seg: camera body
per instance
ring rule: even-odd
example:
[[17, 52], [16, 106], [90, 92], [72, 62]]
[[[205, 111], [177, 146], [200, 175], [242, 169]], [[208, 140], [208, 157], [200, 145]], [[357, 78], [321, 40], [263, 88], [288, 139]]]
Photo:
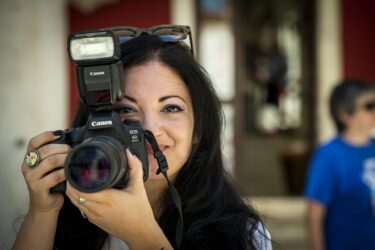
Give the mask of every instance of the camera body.
[[[129, 148], [130, 152], [138, 157], [142, 164], [143, 176], [143, 180], [146, 181], [148, 177], [148, 158], [144, 133], [138, 121], [134, 120], [129, 120], [121, 121], [118, 114], [114, 111], [93, 112], [89, 118], [87, 123], [84, 127], [72, 128], [62, 131], [59, 139], [53, 142], [59, 144], [67, 144], [71, 146], [72, 150], [67, 157], [64, 168], [67, 179], [72, 186], [83, 192], [94, 192], [111, 187], [120, 189], [126, 187], [128, 179], [128, 167], [124, 149]], [[65, 183], [61, 183], [51, 189], [51, 192], [65, 192]]]
[[[86, 125], [82, 127], [70, 128], [61, 132], [61, 137], [52, 143], [71, 145], [72, 149], [65, 162], [64, 169], [67, 180], [74, 187], [83, 192], [95, 192], [109, 187], [118, 188], [126, 187], [129, 169], [125, 153], [126, 148], [129, 148], [130, 152], [138, 157], [142, 164], [144, 182], [148, 177], [148, 158], [144, 133], [138, 120], [128, 120], [122, 121], [119, 114], [114, 110], [115, 104], [123, 98], [123, 69], [121, 59], [120, 40], [116, 33], [110, 30], [99, 30], [95, 31], [74, 33], [68, 37], [68, 49], [71, 60], [76, 63], [76, 72], [79, 95], [82, 103], [88, 107], [90, 113]], [[52, 188], [50, 192], [64, 192], [66, 183], [64, 182]]]

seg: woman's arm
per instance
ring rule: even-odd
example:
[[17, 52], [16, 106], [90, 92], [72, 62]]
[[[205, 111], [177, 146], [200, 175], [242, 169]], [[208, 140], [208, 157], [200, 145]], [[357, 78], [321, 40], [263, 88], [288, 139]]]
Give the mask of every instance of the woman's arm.
[[173, 248], [161, 229], [155, 221], [155, 225], [151, 228], [147, 229], [146, 228], [142, 234], [142, 241], [139, 241], [139, 239], [133, 238], [136, 240], [128, 240], [127, 242], [130, 248], [131, 249], [138, 250], [146, 250], [150, 249], [161, 250], [173, 250]]
[[38, 212], [30, 210], [26, 216], [12, 249], [15, 250], [27, 249], [28, 250], [42, 250], [46, 249], [51, 250], [53, 246], [56, 227], [59, 210], [50, 212]]
[[307, 203], [307, 214], [308, 232], [308, 236], [310, 244], [310, 249], [313, 250], [323, 250], [325, 249], [324, 238], [324, 219], [326, 214], [326, 210], [325, 206], [319, 203], [312, 200], [308, 200]]

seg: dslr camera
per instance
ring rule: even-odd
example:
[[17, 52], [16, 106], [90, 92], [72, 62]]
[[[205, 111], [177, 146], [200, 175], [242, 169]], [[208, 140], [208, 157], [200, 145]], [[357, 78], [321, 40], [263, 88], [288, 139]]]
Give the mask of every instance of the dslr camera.
[[[141, 160], [143, 172], [143, 180], [146, 181], [148, 177], [148, 159], [144, 132], [137, 120], [122, 120], [119, 114], [114, 110], [115, 104], [123, 98], [123, 67], [121, 59], [120, 37], [114, 30], [104, 30], [73, 33], [68, 36], [68, 49], [70, 58], [76, 65], [76, 74], [80, 101], [89, 108], [89, 116], [85, 126], [67, 129], [61, 132], [61, 138], [51, 143], [68, 144], [73, 148], [66, 158], [64, 169], [68, 182], [77, 189], [84, 192], [95, 192], [109, 187], [118, 188], [124, 188], [127, 184], [129, 170], [125, 153], [126, 147]], [[62, 182], [51, 189], [51, 192], [65, 192], [66, 182]]]

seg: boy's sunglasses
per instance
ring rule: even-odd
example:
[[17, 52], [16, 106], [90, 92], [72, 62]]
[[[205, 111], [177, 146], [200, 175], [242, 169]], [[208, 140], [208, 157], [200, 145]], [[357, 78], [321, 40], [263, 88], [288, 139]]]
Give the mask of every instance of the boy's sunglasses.
[[120, 43], [125, 43], [134, 38], [142, 34], [157, 35], [162, 41], [167, 42], [176, 42], [185, 41], [188, 37], [188, 45], [190, 49], [192, 54], [194, 55], [193, 45], [192, 38], [191, 30], [189, 26], [175, 25], [159, 25], [146, 28], [138, 28], [130, 26], [121, 26], [106, 28], [106, 30], [110, 30], [116, 33], [120, 40]]
[[374, 111], [375, 109], [375, 100], [373, 101], [371, 101], [364, 104], [360, 106], [361, 108], [367, 111]]

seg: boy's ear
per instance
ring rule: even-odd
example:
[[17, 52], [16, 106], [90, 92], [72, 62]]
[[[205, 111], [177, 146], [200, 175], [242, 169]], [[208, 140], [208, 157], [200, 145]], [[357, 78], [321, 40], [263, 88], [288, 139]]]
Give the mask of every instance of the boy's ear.
[[351, 117], [351, 115], [349, 113], [345, 112], [340, 112], [339, 115], [339, 120], [346, 125], [348, 124], [349, 120]]

